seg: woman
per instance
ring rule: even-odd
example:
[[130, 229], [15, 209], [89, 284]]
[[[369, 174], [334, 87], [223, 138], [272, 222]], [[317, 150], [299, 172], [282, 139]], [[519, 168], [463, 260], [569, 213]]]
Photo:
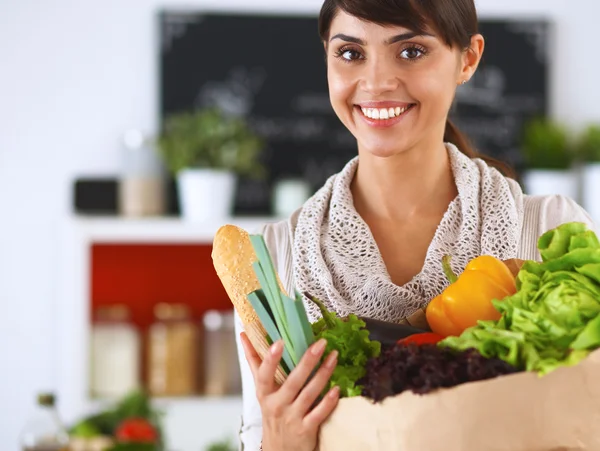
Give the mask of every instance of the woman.
[[[517, 183], [480, 159], [447, 118], [458, 85], [468, 82], [476, 70], [484, 49], [484, 39], [477, 31], [477, 18], [473, 0], [325, 0], [318, 23], [326, 54], [330, 99], [337, 116], [357, 139], [358, 157], [332, 178], [288, 221], [265, 227], [263, 233], [287, 291], [308, 291], [326, 301], [327, 307], [342, 316], [352, 313], [397, 322], [422, 308], [448, 285], [439, 265], [443, 254], [452, 254], [455, 271], [461, 271], [470, 259], [485, 253], [501, 258], [538, 259], [537, 238], [547, 230], [567, 221], [581, 221], [592, 225], [589, 215], [570, 199], [558, 196], [526, 197]], [[307, 385], [303, 386], [323, 353], [323, 343], [315, 344], [281, 387], [274, 383], [274, 374], [283, 350], [278, 342], [262, 364], [244, 333], [240, 335], [241, 361], [244, 384], [244, 410], [241, 438], [245, 449], [272, 451], [314, 451], [319, 427], [336, 406], [339, 394], [334, 388], [315, 407], [311, 408], [335, 367], [335, 355], [331, 356]], [[319, 315], [312, 305], [306, 305], [312, 321]]]

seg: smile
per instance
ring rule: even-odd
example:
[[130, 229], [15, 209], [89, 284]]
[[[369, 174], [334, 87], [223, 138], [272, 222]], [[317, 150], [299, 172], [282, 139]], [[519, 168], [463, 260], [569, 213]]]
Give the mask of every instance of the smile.
[[368, 124], [375, 126], [382, 127], [386, 127], [394, 125], [400, 121], [416, 104], [410, 104], [402, 107], [374, 108], [361, 107], [357, 105], [356, 108]]

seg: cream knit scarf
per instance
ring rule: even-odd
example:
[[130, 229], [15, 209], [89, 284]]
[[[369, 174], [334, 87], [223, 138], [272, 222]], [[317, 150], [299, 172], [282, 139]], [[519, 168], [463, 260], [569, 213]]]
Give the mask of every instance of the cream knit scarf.
[[[451, 202], [438, 227], [429, 247], [422, 271], [402, 287], [393, 284], [369, 228], [354, 208], [350, 185], [358, 165], [358, 157], [350, 161], [341, 172], [329, 178], [325, 185], [303, 206], [294, 234], [293, 251], [294, 283], [299, 292], [307, 291], [325, 301], [327, 307], [342, 316], [353, 314], [390, 321], [399, 321], [426, 305], [448, 285], [440, 264], [443, 255], [451, 254], [453, 271], [461, 272], [469, 261], [479, 255], [488, 254], [504, 260], [517, 256], [523, 218], [523, 195], [518, 185], [481, 160], [468, 158], [452, 144], [446, 144], [459, 196]], [[311, 320], [317, 319], [320, 315], [312, 304], [306, 306]]]

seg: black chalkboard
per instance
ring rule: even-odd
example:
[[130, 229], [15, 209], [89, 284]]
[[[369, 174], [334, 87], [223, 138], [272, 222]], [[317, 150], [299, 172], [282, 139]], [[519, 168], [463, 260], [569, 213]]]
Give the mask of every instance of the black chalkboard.
[[484, 53], [481, 64], [470, 82], [459, 87], [451, 117], [459, 128], [468, 135], [479, 151], [508, 163], [519, 172], [523, 169], [524, 164], [519, 145], [524, 123], [530, 118], [536, 116], [547, 115], [549, 102], [549, 61], [551, 26], [549, 22], [542, 20], [512, 20], [480, 20], [480, 30], [486, 41]]
[[[328, 176], [340, 170], [347, 161], [356, 155], [356, 141], [336, 117], [329, 103], [324, 52], [317, 31], [317, 17], [311, 16], [240, 15], [204, 13], [163, 12], [160, 16], [161, 49], [160, 60], [161, 119], [174, 112], [216, 105], [230, 113], [245, 116], [253, 129], [266, 138], [267, 146], [265, 157], [270, 174], [265, 181], [240, 180], [236, 197], [236, 214], [270, 214], [271, 188], [277, 179], [285, 177], [302, 177], [315, 189], [322, 185]], [[458, 125], [468, 133], [480, 151], [519, 166], [518, 141], [524, 119], [545, 112], [547, 105], [547, 72], [546, 47], [548, 27], [545, 22], [481, 21], [481, 30], [488, 41], [480, 70], [469, 84], [459, 88], [456, 104], [451, 114]]]

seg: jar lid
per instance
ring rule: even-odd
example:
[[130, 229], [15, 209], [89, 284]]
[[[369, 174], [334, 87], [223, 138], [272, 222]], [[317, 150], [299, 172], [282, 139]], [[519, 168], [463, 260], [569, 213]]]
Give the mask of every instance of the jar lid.
[[56, 399], [54, 394], [52, 393], [41, 393], [39, 394], [38, 395], [38, 404], [42, 406], [48, 407], [52, 407], [55, 405], [55, 401]]
[[129, 318], [129, 309], [126, 305], [122, 304], [113, 304], [115, 305], [102, 306], [97, 308], [95, 312], [95, 316], [97, 320], [102, 321], [127, 321]]
[[190, 315], [189, 307], [187, 305], [179, 303], [169, 304], [171, 303], [160, 303], [155, 305], [154, 310], [154, 314], [156, 318], [163, 321], [170, 320], [177, 320], [188, 319]]

